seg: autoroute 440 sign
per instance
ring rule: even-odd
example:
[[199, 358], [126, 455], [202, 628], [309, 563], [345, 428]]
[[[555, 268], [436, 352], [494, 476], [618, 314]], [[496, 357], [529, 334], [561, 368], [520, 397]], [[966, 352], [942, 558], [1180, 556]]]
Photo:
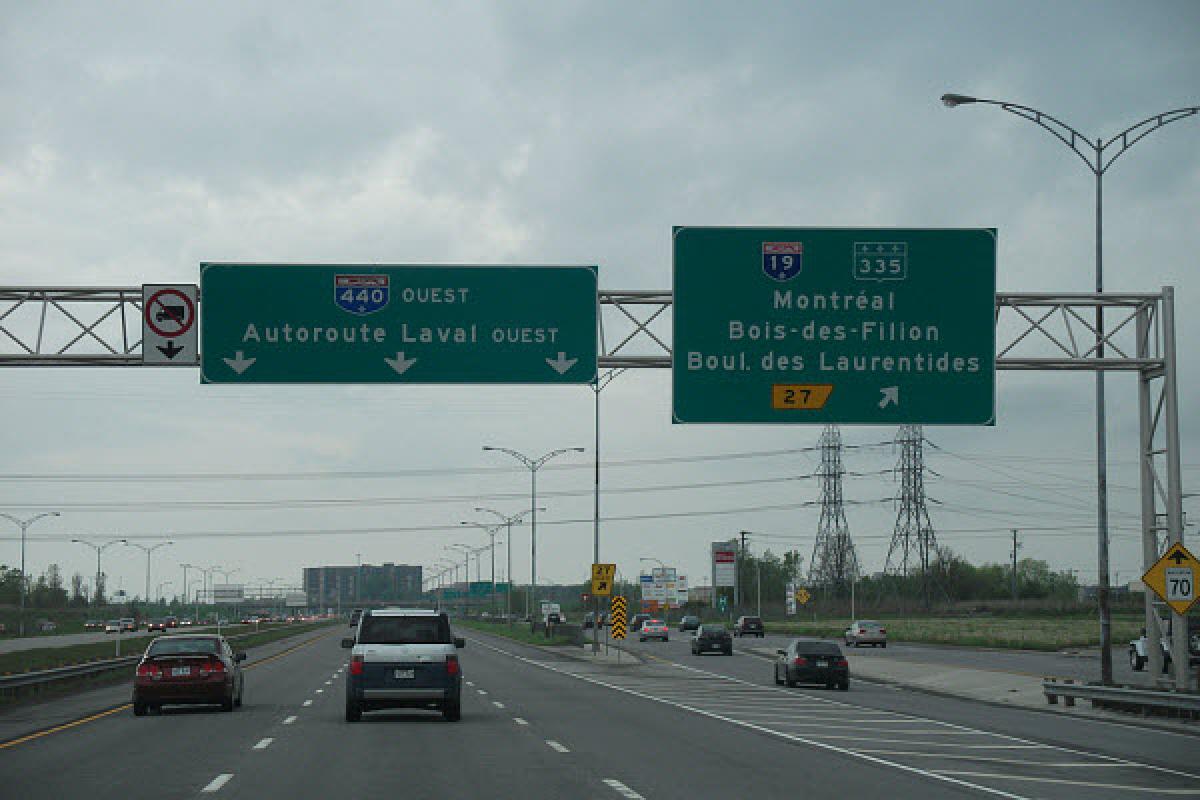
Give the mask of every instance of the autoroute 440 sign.
[[992, 229], [679, 228], [673, 232], [673, 417], [678, 423], [994, 424], [996, 234]]
[[597, 364], [597, 268], [589, 266], [296, 265], [208, 263], [201, 265], [201, 381], [209, 383], [589, 383], [595, 380]]

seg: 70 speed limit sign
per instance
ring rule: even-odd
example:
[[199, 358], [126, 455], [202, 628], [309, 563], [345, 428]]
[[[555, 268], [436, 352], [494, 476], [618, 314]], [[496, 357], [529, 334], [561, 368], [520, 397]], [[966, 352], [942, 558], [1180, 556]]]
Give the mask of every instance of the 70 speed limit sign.
[[1192, 554], [1180, 543], [1174, 543], [1163, 555], [1143, 576], [1143, 582], [1174, 610], [1178, 614], [1184, 615], [1197, 601], [1196, 586], [1200, 565]]

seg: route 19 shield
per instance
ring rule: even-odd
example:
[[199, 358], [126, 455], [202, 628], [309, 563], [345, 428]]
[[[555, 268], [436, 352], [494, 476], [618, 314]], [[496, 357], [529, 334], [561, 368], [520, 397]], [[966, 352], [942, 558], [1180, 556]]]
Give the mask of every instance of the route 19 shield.
[[344, 310], [356, 315], [363, 316], [380, 310], [387, 306], [390, 298], [390, 276], [382, 274], [337, 274], [335, 278], [335, 303]]

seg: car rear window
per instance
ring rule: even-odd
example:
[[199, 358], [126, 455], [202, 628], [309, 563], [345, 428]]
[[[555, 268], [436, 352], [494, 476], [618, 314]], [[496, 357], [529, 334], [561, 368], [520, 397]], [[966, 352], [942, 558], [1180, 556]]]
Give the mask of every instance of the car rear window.
[[217, 654], [219, 646], [217, 640], [212, 638], [194, 638], [172, 637], [165, 639], [160, 639], [152, 643], [147, 654], [151, 656], [197, 654], [208, 655]]
[[796, 653], [811, 655], [841, 655], [841, 650], [836, 644], [825, 642], [798, 642], [794, 645]]
[[745, 617], [744, 620], [744, 624], [749, 625], [762, 625], [762, 620], [757, 617]]
[[362, 622], [358, 643], [363, 644], [449, 644], [453, 642], [447, 620], [442, 616], [414, 616], [410, 617], [392, 616], [367, 616]]
[[718, 634], [725, 633], [725, 627], [722, 625], [704, 625], [699, 628], [699, 632], [703, 634]]

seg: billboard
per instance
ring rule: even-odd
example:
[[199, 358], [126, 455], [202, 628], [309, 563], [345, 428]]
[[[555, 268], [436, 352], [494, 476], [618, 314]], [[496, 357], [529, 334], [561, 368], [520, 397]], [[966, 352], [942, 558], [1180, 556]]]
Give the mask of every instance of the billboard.
[[716, 542], [711, 544], [713, 575], [713, 586], [734, 588], [736, 581], [737, 546], [736, 541]]
[[686, 575], [678, 575], [676, 581], [675, 587], [676, 591], [676, 598], [675, 603], [676, 607], [681, 607], [687, 604], [689, 599], [688, 590], [688, 579]]
[[290, 608], [302, 608], [307, 607], [308, 603], [306, 594], [302, 592], [290, 592], [285, 595], [285, 605]]
[[217, 604], [239, 604], [245, 602], [244, 585], [240, 584], [213, 584], [213, 602]]

